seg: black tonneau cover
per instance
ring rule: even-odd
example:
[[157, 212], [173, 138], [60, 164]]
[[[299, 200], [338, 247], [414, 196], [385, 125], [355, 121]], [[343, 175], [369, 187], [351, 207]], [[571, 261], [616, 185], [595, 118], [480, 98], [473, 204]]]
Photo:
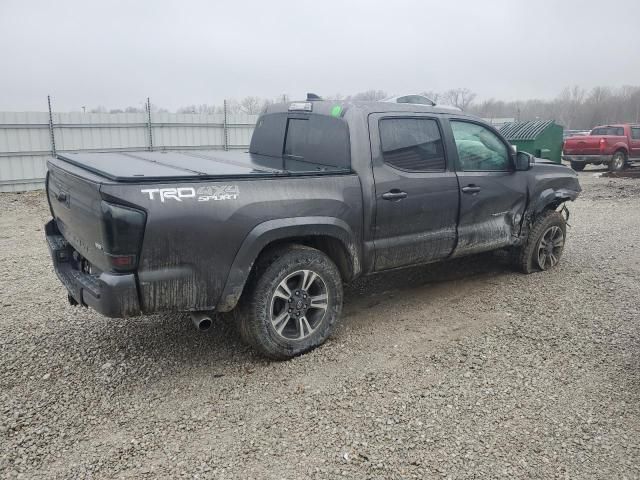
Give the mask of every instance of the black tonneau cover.
[[306, 175], [349, 173], [348, 169], [287, 158], [259, 155], [239, 151], [196, 150], [192, 151], [164, 151], [152, 152], [146, 151], [99, 153], [58, 153], [57, 158], [113, 181], [122, 182], [160, 181], [188, 179], [203, 179], [225, 177], [240, 177]]

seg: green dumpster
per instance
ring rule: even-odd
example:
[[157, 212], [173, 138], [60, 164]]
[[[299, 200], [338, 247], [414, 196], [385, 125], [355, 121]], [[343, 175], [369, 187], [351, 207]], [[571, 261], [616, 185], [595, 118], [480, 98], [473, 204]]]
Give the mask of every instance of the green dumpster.
[[553, 120], [547, 121], [537, 121], [517, 122], [507, 123], [502, 126], [499, 131], [511, 144], [516, 146], [519, 151], [524, 151], [537, 157], [551, 160], [558, 163], [561, 161], [563, 137], [563, 127], [556, 124]]

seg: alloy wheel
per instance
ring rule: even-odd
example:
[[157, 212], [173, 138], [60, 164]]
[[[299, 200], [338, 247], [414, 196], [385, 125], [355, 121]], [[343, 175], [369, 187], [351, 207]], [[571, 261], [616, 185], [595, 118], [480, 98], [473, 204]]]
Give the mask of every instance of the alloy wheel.
[[553, 267], [558, 264], [564, 245], [564, 234], [562, 230], [559, 226], [553, 225], [544, 232], [538, 244], [537, 255], [537, 262], [540, 269], [545, 270]]
[[288, 340], [301, 340], [310, 336], [320, 325], [326, 313], [329, 301], [327, 288], [325, 282], [318, 273], [306, 269], [291, 273], [279, 283], [272, 296], [271, 305], [271, 324], [278, 335]]

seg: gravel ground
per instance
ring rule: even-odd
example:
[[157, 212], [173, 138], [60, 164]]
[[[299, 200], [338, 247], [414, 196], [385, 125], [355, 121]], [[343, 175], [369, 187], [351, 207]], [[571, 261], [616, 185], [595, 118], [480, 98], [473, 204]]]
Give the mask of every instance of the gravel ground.
[[560, 267], [550, 272], [525, 276], [512, 271], [493, 254], [370, 277], [347, 288], [344, 322], [324, 347], [290, 362], [270, 363], [257, 356], [220, 323], [204, 334], [197, 332], [185, 314], [159, 315], [139, 319], [113, 320], [67, 305], [65, 293], [52, 271], [41, 228], [48, 215], [43, 193], [0, 194], [0, 476], [8, 478], [319, 478], [640, 478], [640, 182], [636, 180], [595, 178], [592, 171], [580, 174], [585, 192], [572, 206], [570, 237]]

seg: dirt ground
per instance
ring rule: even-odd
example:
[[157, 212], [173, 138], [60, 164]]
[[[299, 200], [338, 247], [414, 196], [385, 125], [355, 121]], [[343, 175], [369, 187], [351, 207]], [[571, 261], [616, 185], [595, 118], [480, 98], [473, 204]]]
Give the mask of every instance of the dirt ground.
[[640, 478], [640, 180], [596, 178], [591, 170], [579, 174], [585, 192], [573, 205], [565, 255], [556, 270], [527, 276], [514, 272], [502, 259], [492, 254], [373, 276], [347, 287], [344, 319], [335, 335], [318, 350], [287, 362], [267, 362], [242, 344], [222, 322], [204, 334], [195, 330], [187, 315], [174, 314], [115, 321], [67, 304], [65, 291], [53, 273], [42, 233], [48, 212], [43, 192], [0, 195], [0, 478], [263, 478], [267, 479], [346, 478]]

